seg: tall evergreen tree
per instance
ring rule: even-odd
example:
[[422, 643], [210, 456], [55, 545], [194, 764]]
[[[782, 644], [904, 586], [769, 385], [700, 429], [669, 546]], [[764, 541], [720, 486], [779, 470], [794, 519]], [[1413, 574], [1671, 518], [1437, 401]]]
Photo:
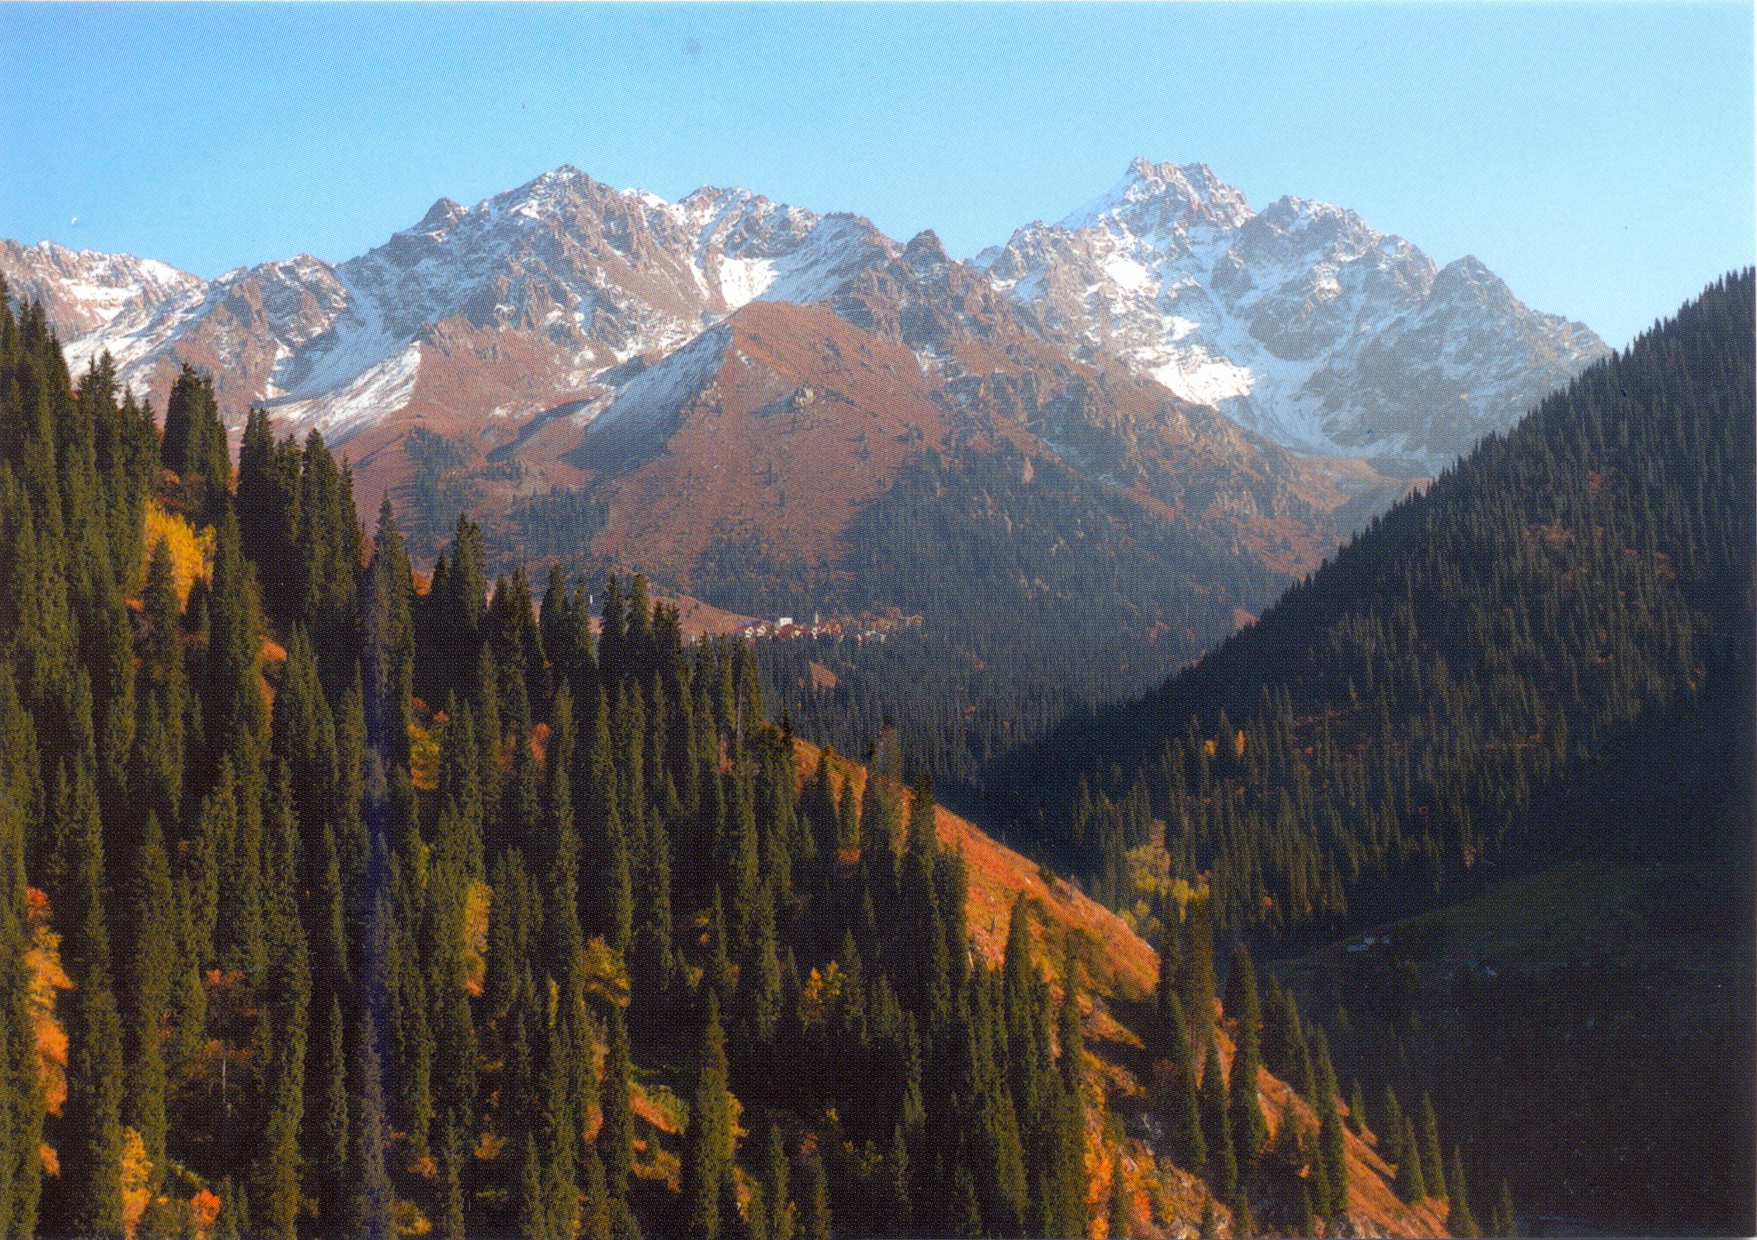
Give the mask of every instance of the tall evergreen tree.
[[1413, 1204], [1428, 1196], [1420, 1148], [1417, 1142], [1412, 1121], [1407, 1116], [1403, 1119], [1400, 1143], [1401, 1157], [1397, 1164], [1394, 1187], [1397, 1196], [1404, 1201]]
[[1241, 940], [1232, 954], [1227, 983], [1227, 1012], [1235, 1019], [1236, 1049], [1230, 1080], [1231, 1125], [1241, 1165], [1247, 1170], [1254, 1166], [1267, 1140], [1267, 1124], [1262, 1108], [1258, 1082], [1262, 1067], [1260, 1044], [1260, 1010], [1254, 969], [1248, 949]]
[[711, 989], [707, 993], [695, 1086], [692, 1094], [689, 1121], [685, 1132], [682, 1172], [682, 1204], [684, 1224], [690, 1235], [716, 1240], [722, 1232], [722, 1191], [732, 1172], [732, 1149], [733, 1137], [724, 1042], [716, 993]]
[[1449, 1191], [1442, 1160], [1437, 1118], [1430, 1097], [1424, 1092], [1420, 1113], [1420, 1145], [1423, 1175], [1428, 1195], [1435, 1197], [1448, 1197]]
[[1238, 1165], [1231, 1128], [1230, 1111], [1218, 1045], [1211, 1030], [1203, 1077], [1201, 1099], [1203, 1124], [1208, 1156], [1207, 1165], [1207, 1178], [1210, 1191], [1222, 1200], [1230, 1200], [1236, 1195], [1238, 1184]]
[[1461, 1156], [1458, 1146], [1454, 1146], [1448, 1177], [1448, 1203], [1447, 1228], [1455, 1237], [1472, 1238], [1480, 1236], [1481, 1232], [1470, 1206]]

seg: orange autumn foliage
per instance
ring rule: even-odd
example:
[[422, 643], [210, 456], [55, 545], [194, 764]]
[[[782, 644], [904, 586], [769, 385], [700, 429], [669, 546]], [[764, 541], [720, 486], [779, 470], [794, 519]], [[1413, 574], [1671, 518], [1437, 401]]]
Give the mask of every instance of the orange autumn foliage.
[[30, 1005], [44, 1099], [49, 1114], [59, 1115], [67, 1094], [66, 1070], [68, 1045], [67, 1033], [55, 1014], [58, 992], [72, 988], [72, 982], [62, 966], [60, 955], [61, 935], [49, 929], [49, 909], [47, 896], [40, 889], [28, 888], [27, 893], [27, 914], [31, 935], [31, 945], [26, 954], [26, 965], [30, 975]]
[[197, 1237], [203, 1240], [208, 1236], [221, 1208], [221, 1202], [218, 1196], [206, 1188], [201, 1188], [193, 1196], [190, 1203]]

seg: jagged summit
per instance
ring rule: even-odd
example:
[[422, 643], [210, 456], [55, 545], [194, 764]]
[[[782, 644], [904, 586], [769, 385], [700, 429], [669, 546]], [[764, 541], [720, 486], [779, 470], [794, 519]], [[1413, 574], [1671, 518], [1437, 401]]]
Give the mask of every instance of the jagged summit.
[[491, 401], [458, 373], [427, 392], [448, 414], [474, 421], [603, 395], [598, 378], [637, 358], [651, 364], [752, 301], [824, 302], [883, 321], [891, 312], [879, 303], [848, 309], [857, 279], [895, 260], [929, 281], [909, 322], [983, 334], [991, 301], [1008, 301], [1045, 343], [1071, 357], [1115, 356], [1137, 374], [1294, 449], [1364, 457], [1412, 474], [1435, 472], [1488, 430], [1498, 430], [1606, 350], [1585, 326], [1531, 311], [1474, 258], [1440, 268], [1408, 241], [1376, 232], [1349, 209], [1287, 195], [1258, 212], [1208, 165], [1135, 159], [1113, 187], [1055, 224], [1031, 223], [969, 263], [953, 264], [931, 230], [901, 246], [859, 215], [818, 213], [741, 188], [701, 186], [674, 203], [643, 189], [615, 189], [567, 163], [468, 207], [442, 196], [418, 222], [366, 253], [335, 265], [307, 257], [234, 270], [207, 282], [146, 260], [5, 243], [0, 268], [20, 293], [46, 301], [75, 368], [107, 348], [124, 379], [160, 401], [183, 360], [214, 369], [229, 413], [263, 401], [290, 427], [345, 437], [408, 408], [441, 353], [468, 369], [510, 367]]
[[450, 198], [442, 196], [431, 207], [419, 223], [407, 231], [414, 232], [431, 232], [449, 227], [466, 213], [466, 209]]
[[1032, 224], [977, 262], [1047, 329], [1070, 333], [1087, 347], [1106, 349], [1185, 399], [1215, 406], [1241, 424], [1297, 450], [1360, 457], [1405, 474], [1435, 473], [1490, 431], [1506, 429], [1540, 398], [1608, 350], [1586, 326], [1530, 310], [1474, 258], [1442, 268], [1403, 238], [1376, 232], [1351, 209], [1285, 195], [1259, 213], [1205, 164], [1154, 164], [1138, 158], [1116, 187], [1054, 225]]
[[1107, 221], [1124, 222], [1135, 232], [1172, 229], [1203, 221], [1236, 225], [1251, 214], [1243, 194], [1220, 180], [1206, 163], [1153, 163], [1139, 156], [1131, 164], [1126, 175], [1107, 192], [1063, 218], [1056, 227], [1072, 230], [1101, 225]]
[[903, 261], [912, 267], [919, 268], [941, 264], [950, 261], [942, 242], [934, 230], [928, 229], [919, 233], [907, 243], [902, 254]]

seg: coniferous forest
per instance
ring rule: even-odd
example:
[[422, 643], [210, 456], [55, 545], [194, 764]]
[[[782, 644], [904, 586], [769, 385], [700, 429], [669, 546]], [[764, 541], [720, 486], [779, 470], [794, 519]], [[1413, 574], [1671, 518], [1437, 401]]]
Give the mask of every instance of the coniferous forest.
[[[1752, 1231], [1752, 782], [1754, 495], [1753, 274], [1735, 274], [1543, 403], [1506, 436], [1492, 436], [1421, 495], [1399, 504], [1250, 626], [1139, 702], [1070, 719], [1044, 742], [1003, 758], [989, 813], [1119, 907], [1134, 904], [1153, 870], [1209, 875], [1220, 929], [1285, 958], [1318, 1013], [1347, 1030], [1349, 1068], [1370, 1090], [1433, 1091], [1489, 1166], [1560, 1217], [1629, 1230]], [[1313, 950], [1351, 935], [1353, 950]]]
[[[1029, 749], [983, 755], [988, 819], [1053, 866], [1123, 913], [1158, 955], [1154, 984], [1097, 1008], [1091, 942], [1045, 959], [1042, 906], [1013, 898], [989, 956], [972, 947], [967, 860], [937, 829], [932, 787], [877, 716], [863, 773], [769, 716], [757, 656], [735, 641], [690, 641], [640, 577], [608, 583], [593, 615], [583, 581], [490, 573], [482, 531], [461, 516], [433, 565], [413, 565], [389, 503], [363, 528], [347, 464], [316, 435], [285, 440], [254, 410], [233, 460], [210, 377], [185, 367], [160, 417], [119, 387], [107, 359], [72, 377], [40, 308], [0, 296], [0, 830], [0, 1235], [688, 1237], [1125, 1235], [1174, 1215], [1189, 1234], [1340, 1234], [1368, 1205], [1409, 1234], [1511, 1234], [1553, 1215], [1676, 1230], [1749, 1229], [1753, 276], [1729, 278], [1391, 512], [1251, 626], [1139, 703], [1070, 718]], [[1602, 959], [1587, 949], [1631, 940], [1655, 947]]]
[[357, 523], [349, 473], [317, 436], [283, 441], [253, 412], [233, 470], [209, 380], [186, 369], [166, 407], [163, 432], [101, 362], [73, 383], [38, 308], [0, 309], [0, 556], [12, 581], [0, 626], [0, 845], [6, 884], [0, 909], [1, 1235], [162, 1236], [1079, 1234], [1087, 1229], [1083, 1052], [1061, 1013], [1078, 993], [1028, 960], [1024, 909], [998, 969], [967, 950], [962, 860], [935, 836], [931, 796], [876, 768], [861, 788], [823, 763], [802, 775], [790, 736], [768, 720], [748, 647], [682, 641], [675, 612], [612, 582], [594, 626], [578, 584], [485, 578], [481, 533], [465, 519], [419, 589], [388, 506], [368, 538]]

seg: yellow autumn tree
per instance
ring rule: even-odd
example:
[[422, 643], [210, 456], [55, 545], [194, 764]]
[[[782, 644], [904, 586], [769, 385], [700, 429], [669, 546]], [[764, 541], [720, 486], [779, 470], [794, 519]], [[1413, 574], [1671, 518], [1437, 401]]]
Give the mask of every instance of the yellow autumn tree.
[[199, 531], [184, 517], [165, 509], [153, 499], [148, 498], [144, 515], [142, 554], [144, 563], [149, 559], [155, 546], [162, 538], [170, 552], [174, 568], [174, 581], [180, 605], [186, 604], [189, 591], [197, 577], [206, 579], [211, 572], [214, 549], [214, 531], [212, 527], [204, 527]]

